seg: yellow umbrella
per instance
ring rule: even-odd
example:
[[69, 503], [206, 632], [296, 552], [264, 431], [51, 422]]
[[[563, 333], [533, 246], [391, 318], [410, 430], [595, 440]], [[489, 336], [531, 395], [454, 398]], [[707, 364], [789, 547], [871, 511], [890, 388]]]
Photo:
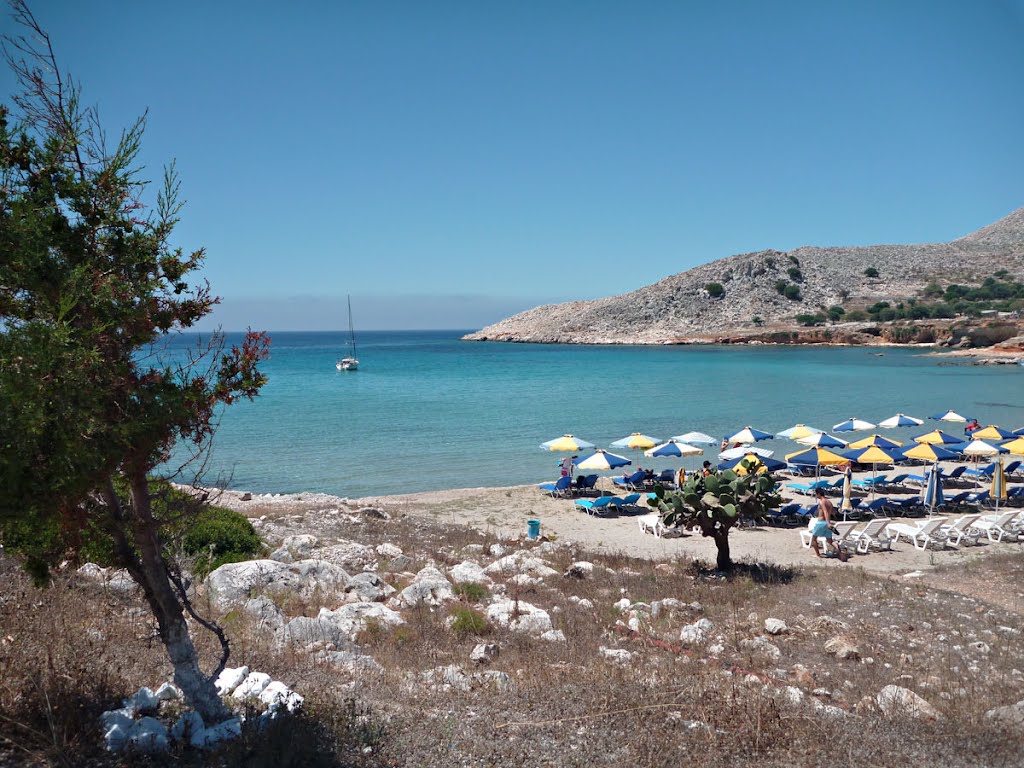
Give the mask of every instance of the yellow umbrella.
[[1015, 440], [1004, 444], [1003, 447], [1011, 454], [1020, 456], [1024, 456], [1024, 437], [1020, 437]]
[[798, 457], [796, 463], [800, 463], [812, 465], [830, 465], [846, 463], [850, 460], [846, 458], [826, 449], [818, 448], [812, 448], [787, 454], [785, 458], [788, 462], [795, 457]]
[[801, 424], [796, 425], [777, 434], [777, 436], [794, 440], [808, 437], [823, 432], [821, 430]]
[[890, 439], [874, 433], [873, 435], [858, 441], [850, 443], [848, 446], [849, 449], [860, 449], [874, 446], [876, 447], [891, 448], [903, 446], [901, 442]]
[[594, 448], [594, 444], [577, 438], [570, 434], [566, 434], [561, 437], [545, 442], [540, 447], [544, 450], [555, 452], [574, 452]]
[[935, 445], [952, 444], [965, 442], [961, 439], [950, 435], [939, 430], [933, 431], [913, 438], [915, 442]]
[[995, 425], [989, 425], [982, 429], [976, 430], [970, 433], [969, 436], [972, 439], [986, 439], [995, 440], [1012, 439], [1015, 437], [1012, 432], [1003, 429]]
[[626, 437], [611, 443], [612, 447], [644, 450], [652, 448], [660, 442], [658, 438], [651, 437], [638, 432], [635, 432]]

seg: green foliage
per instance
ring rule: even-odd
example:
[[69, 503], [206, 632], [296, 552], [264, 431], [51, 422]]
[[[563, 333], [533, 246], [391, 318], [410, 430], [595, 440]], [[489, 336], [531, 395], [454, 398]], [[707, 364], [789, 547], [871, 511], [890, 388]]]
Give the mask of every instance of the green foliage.
[[769, 256], [765, 258], [765, 265], [770, 269], [775, 269], [776, 265], [776, 261], [774, 257]]
[[764, 320], [759, 316], [755, 315], [751, 321], [754, 326], [760, 327], [764, 325]]
[[711, 298], [719, 298], [725, 295], [725, 289], [720, 283], [714, 282], [710, 282], [705, 285], [705, 289]]
[[225, 508], [211, 506], [206, 508], [190, 521], [187, 530], [181, 541], [182, 550], [193, 558], [193, 571], [196, 577], [202, 579], [210, 572], [224, 564], [253, 559], [264, 551], [263, 543], [248, 519], [244, 515]]
[[833, 322], [837, 322], [846, 314], [846, 310], [842, 306], [834, 305], [827, 309], [828, 318]]
[[791, 254], [787, 254], [788, 258], [790, 262], [798, 267], [800, 266], [800, 262], [798, 258], [795, 256]]
[[675, 491], [668, 491], [660, 486], [656, 487], [654, 496], [647, 503], [661, 512], [663, 523], [668, 527], [677, 527], [699, 531], [705, 536], [713, 538], [719, 551], [718, 561], [719, 569], [731, 568], [728, 541], [729, 530], [741, 521], [757, 521], [763, 519], [767, 511], [779, 507], [782, 500], [777, 491], [777, 483], [770, 473], [755, 474], [756, 465], [745, 459], [739, 466], [744, 473], [727, 470], [704, 477], [698, 473], [692, 473], [681, 488]]
[[826, 318], [822, 313], [817, 313], [813, 314], [798, 314], [795, 318], [800, 325], [809, 327], [823, 324]]
[[480, 635], [489, 631], [490, 626], [486, 618], [479, 612], [467, 607], [460, 606], [454, 608], [451, 613], [452, 619], [451, 630], [461, 637]]
[[875, 278], [879, 277], [879, 271], [874, 267], [869, 267], [864, 270], [864, 275], [869, 278]]
[[490, 593], [485, 585], [475, 582], [460, 582], [455, 585], [453, 589], [454, 593], [469, 602], [478, 602], [487, 597]]
[[787, 275], [795, 282], [802, 282], [803, 278], [802, 273], [799, 267], [794, 266], [787, 269]]
[[862, 310], [852, 310], [846, 314], [846, 320], [850, 322], [862, 322], [869, 319], [868, 313]]
[[774, 286], [775, 290], [781, 295], [785, 295], [785, 291], [788, 285], [787, 281], [783, 279], [779, 279], [775, 281]]
[[802, 297], [799, 286], [792, 284], [786, 284], [782, 293], [785, 298], [792, 301], [798, 301], [802, 300]]

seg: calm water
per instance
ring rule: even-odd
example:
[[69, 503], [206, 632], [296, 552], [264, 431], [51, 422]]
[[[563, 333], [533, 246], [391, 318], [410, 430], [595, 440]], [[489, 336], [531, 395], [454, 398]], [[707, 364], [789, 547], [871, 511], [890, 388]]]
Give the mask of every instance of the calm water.
[[[899, 411], [922, 418], [950, 409], [1013, 429], [1024, 425], [1024, 367], [939, 367], [935, 359], [910, 350], [884, 350], [884, 357], [864, 348], [710, 347], [596, 347], [459, 342], [460, 331], [437, 332], [362, 332], [358, 338], [362, 368], [354, 374], [335, 371], [334, 362], [344, 349], [344, 333], [276, 333], [265, 369], [270, 379], [258, 400], [230, 407], [223, 416], [207, 479], [230, 476], [230, 486], [257, 492], [319, 491], [348, 496], [539, 482], [555, 478], [557, 455], [540, 451], [539, 443], [568, 432], [603, 446], [636, 430], [662, 439], [696, 429], [717, 437], [750, 425], [774, 433], [800, 422], [825, 429], [852, 415], [875, 423]], [[941, 423], [926, 421], [922, 428], [881, 431], [903, 441]], [[639, 452], [617, 451], [657, 469], [679, 466], [674, 461], [645, 459]], [[800, 447], [787, 440], [760, 443], [780, 455]], [[946, 431], [962, 435], [962, 425], [951, 424]]]

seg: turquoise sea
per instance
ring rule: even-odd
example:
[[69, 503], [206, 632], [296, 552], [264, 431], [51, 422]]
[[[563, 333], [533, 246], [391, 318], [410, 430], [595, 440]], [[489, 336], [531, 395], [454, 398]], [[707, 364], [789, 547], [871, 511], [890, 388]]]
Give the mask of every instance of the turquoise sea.
[[[602, 446], [636, 431], [664, 439], [695, 429], [719, 437], [749, 425], [774, 433], [801, 422], [824, 430], [852, 415], [875, 423], [900, 411], [926, 420], [922, 428], [879, 430], [902, 441], [941, 424], [925, 417], [950, 409], [1013, 429], [1024, 426], [1024, 367], [941, 366], [923, 350], [850, 348], [525, 345], [459, 342], [464, 331], [360, 332], [358, 372], [337, 372], [334, 363], [344, 350], [345, 333], [272, 333], [272, 357], [264, 365], [270, 380], [257, 400], [226, 408], [205, 479], [260, 493], [314, 491], [352, 497], [453, 488], [523, 484], [555, 479], [559, 455], [542, 452], [538, 444], [569, 432]], [[640, 452], [617, 451], [653, 469], [679, 466], [675, 461], [645, 459]], [[800, 448], [788, 440], [760, 442], [780, 455]], [[948, 424], [945, 431], [962, 435], [962, 425]], [[184, 335], [174, 345], [194, 343], [195, 337]]]

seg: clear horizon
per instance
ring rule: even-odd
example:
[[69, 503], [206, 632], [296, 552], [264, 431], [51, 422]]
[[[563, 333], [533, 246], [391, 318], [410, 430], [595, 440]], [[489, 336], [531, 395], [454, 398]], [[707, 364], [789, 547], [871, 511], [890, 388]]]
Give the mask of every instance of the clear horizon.
[[[478, 328], [539, 304], [622, 294], [717, 258], [770, 248], [950, 241], [986, 225], [1024, 205], [1019, 179], [1024, 178], [1024, 101], [1014, 98], [1024, 66], [1024, 0], [867, 2], [844, 8], [800, 0], [778, 6], [744, 0], [720, 6], [656, 2], [637, 8], [597, 0], [585, 9], [534, 2], [473, 6], [454, 3], [335, 4], [289, 7], [271, 3], [144, 6], [58, 2], [32, 9], [51, 36], [60, 65], [82, 83], [84, 104], [96, 104], [110, 136], [149, 109], [142, 159], [146, 178], [159, 180], [161, 166], [176, 158], [186, 200], [176, 244], [208, 250], [203, 275], [225, 301], [200, 328], [277, 327], [281, 330], [345, 328], [344, 296], [351, 294], [357, 327], [412, 330], [423, 326]], [[0, 82], [11, 94], [11, 75], [4, 68]], [[15, 33], [8, 12], [0, 30]]]

